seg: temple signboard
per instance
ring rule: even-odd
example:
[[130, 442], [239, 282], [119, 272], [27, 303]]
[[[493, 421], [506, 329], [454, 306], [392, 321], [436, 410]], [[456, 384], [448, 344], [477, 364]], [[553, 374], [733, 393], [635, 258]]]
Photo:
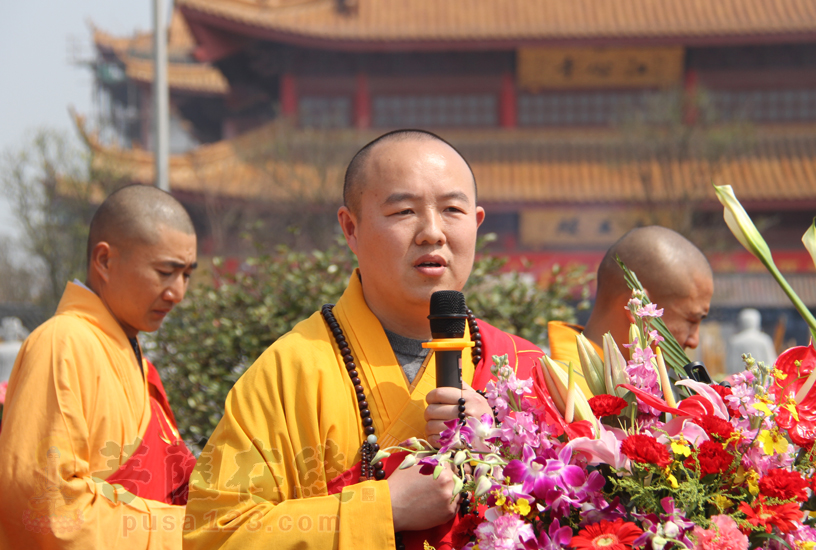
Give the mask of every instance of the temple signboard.
[[623, 209], [588, 207], [582, 208], [568, 208], [526, 208], [521, 211], [519, 229], [521, 243], [526, 247], [534, 248], [547, 247], [557, 248], [566, 246], [591, 247], [607, 247], [612, 244], [630, 229], [658, 223], [662, 225], [669, 225], [669, 212], [661, 209]]
[[517, 52], [517, 82], [520, 90], [533, 93], [549, 89], [588, 88], [663, 88], [677, 85], [682, 82], [684, 63], [684, 49], [680, 47], [630, 48], [535, 48], [520, 48]]

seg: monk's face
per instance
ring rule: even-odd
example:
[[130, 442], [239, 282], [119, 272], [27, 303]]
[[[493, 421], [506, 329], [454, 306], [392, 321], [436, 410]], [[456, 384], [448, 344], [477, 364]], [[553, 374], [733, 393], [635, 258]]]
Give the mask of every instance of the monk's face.
[[166, 316], [182, 299], [186, 292], [190, 276], [196, 265], [196, 237], [159, 224], [158, 239], [154, 244], [136, 243], [111, 247], [103, 299], [128, 336], [132, 337], [141, 332], [151, 332], [158, 329]]
[[664, 310], [663, 319], [668, 329], [680, 345], [687, 349], [695, 349], [699, 343], [699, 330], [701, 322], [708, 314], [713, 291], [713, 281], [710, 274], [696, 273], [691, 279], [689, 287], [683, 295], [668, 298], [662, 302], [657, 302]]
[[435, 141], [406, 140], [380, 144], [372, 150], [365, 169], [362, 193], [357, 213], [348, 213], [349, 221], [345, 223], [341, 220], [349, 245], [358, 258], [366, 301], [375, 313], [382, 308], [428, 308], [431, 294], [438, 290], [462, 290], [473, 266], [477, 230], [484, 217], [484, 210], [476, 205], [473, 178], [464, 160], [446, 144]]

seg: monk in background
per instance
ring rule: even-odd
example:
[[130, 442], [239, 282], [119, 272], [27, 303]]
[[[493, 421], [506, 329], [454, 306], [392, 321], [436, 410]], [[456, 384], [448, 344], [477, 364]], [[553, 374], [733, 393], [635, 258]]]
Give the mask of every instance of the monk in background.
[[502, 332], [473, 317], [465, 334], [477, 345], [462, 352], [463, 389], [436, 388], [435, 357], [421, 343], [432, 338], [428, 318], [431, 294], [438, 290], [461, 290], [469, 277], [474, 260], [477, 231], [486, 214], [476, 201], [476, 183], [468, 163], [453, 147], [439, 137], [424, 131], [402, 130], [383, 135], [359, 151], [345, 172], [344, 205], [338, 212], [339, 225], [360, 264], [336, 306], [327, 305], [275, 342], [238, 380], [226, 400], [225, 413], [201, 455], [191, 478], [188, 512], [196, 526], [185, 534], [185, 549], [404, 548], [422, 549], [426, 540], [438, 550], [448, 548], [459, 499], [452, 500], [453, 477], [449, 469], [436, 478], [420, 474], [417, 466], [397, 471], [401, 458], [372, 465], [369, 460], [376, 452], [414, 437], [437, 438], [447, 420], [492, 413], [484, 397], [477, 393], [491, 377], [492, 356], [507, 354], [520, 377], [526, 378], [542, 353], [534, 344]]
[[0, 443], [0, 549], [86, 549], [97, 548], [142, 549], [180, 549], [188, 479], [195, 459], [181, 440], [157, 372], [143, 357], [138, 332], [158, 330], [167, 314], [183, 299], [196, 261], [196, 235], [188, 213], [171, 195], [150, 186], [129, 186], [116, 191], [102, 203], [91, 222], [88, 247], [88, 270], [86, 282], [69, 282], [54, 316], [34, 331], [24, 343], [13, 368], [7, 392]]
[[[629, 343], [629, 326], [635, 319], [626, 306], [632, 294], [626, 283], [623, 272], [615, 259], [618, 255], [630, 270], [635, 272], [651, 301], [664, 310], [662, 319], [679, 344], [686, 349], [695, 349], [699, 343], [699, 329], [701, 321], [707, 316], [713, 292], [713, 274], [707, 259], [697, 247], [677, 232], [660, 226], [649, 226], [630, 230], [607, 251], [598, 269], [596, 299], [586, 327], [555, 321], [548, 323], [550, 355], [553, 359], [572, 363], [579, 374], [581, 370], [575, 335], [582, 333], [592, 343], [599, 355], [603, 358], [602, 341], [604, 333], [611, 332], [624, 357], [629, 358], [629, 351], [622, 346]], [[588, 389], [581, 373], [579, 380], [586, 394]]]

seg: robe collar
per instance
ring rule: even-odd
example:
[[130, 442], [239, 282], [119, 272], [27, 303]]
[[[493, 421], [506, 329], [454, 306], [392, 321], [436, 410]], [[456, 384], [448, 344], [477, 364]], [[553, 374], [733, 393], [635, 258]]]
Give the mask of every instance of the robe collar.
[[[412, 384], [408, 383], [379, 320], [369, 308], [364, 298], [359, 268], [351, 276], [346, 290], [334, 309], [334, 313], [351, 347], [373, 416], [380, 419], [377, 426], [381, 446], [393, 445], [413, 436], [424, 437], [424, 422], [425, 395], [436, 386], [434, 354], [429, 354]], [[466, 349], [462, 358], [462, 373], [464, 382], [471, 382], [474, 370], [471, 361], [470, 349]], [[465, 337], [469, 338], [467, 327]]]
[[127, 336], [122, 328], [98, 296], [86, 287], [69, 282], [59, 303], [55, 315], [71, 315], [85, 320], [102, 331], [121, 348], [131, 353], [133, 349]]

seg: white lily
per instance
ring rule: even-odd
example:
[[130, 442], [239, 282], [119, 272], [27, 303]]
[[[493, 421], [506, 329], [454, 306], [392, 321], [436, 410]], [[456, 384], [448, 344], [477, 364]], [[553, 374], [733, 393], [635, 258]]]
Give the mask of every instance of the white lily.
[[808, 251], [815, 265], [816, 263], [816, 220], [815, 218], [812, 224], [805, 233], [802, 238], [802, 241], [805, 247]]
[[583, 334], [576, 334], [576, 342], [583, 374], [588, 388], [593, 395], [600, 395], [608, 392], [605, 389], [603, 376], [604, 370], [604, 362], [598, 354], [593, 346]]
[[607, 394], [621, 397], [628, 392], [623, 388], [618, 388], [618, 384], [623, 384], [628, 382], [628, 378], [625, 370], [626, 362], [611, 334], [607, 333], [603, 336], [604, 364], [604, 381]]
[[722, 186], [714, 186], [717, 197], [724, 207], [724, 219], [730, 230], [743, 246], [766, 265], [773, 262], [769, 248], [756, 227], [736, 197], [730, 184]]
[[[569, 388], [568, 372], [552, 359], [545, 355], [540, 360], [546, 385], [549, 392], [560, 413], [564, 415], [567, 408], [567, 396]], [[577, 385], [573, 384], [573, 392], [574, 416], [576, 420], [588, 420], [597, 426], [597, 420], [593, 414], [586, 397], [581, 389]]]
[[[769, 247], [734, 194], [732, 186], [714, 186], [718, 198], [724, 206], [724, 217], [729, 228], [742, 245], [762, 262], [786, 294], [810, 328], [811, 334], [816, 341], [816, 319], [794, 291], [774, 263]], [[816, 262], [816, 230], [812, 225], [803, 237], [803, 243]]]

